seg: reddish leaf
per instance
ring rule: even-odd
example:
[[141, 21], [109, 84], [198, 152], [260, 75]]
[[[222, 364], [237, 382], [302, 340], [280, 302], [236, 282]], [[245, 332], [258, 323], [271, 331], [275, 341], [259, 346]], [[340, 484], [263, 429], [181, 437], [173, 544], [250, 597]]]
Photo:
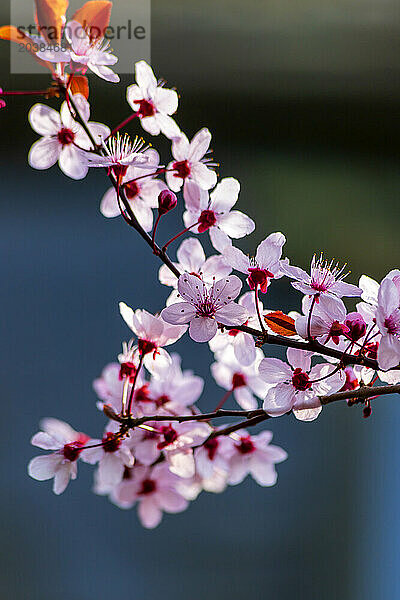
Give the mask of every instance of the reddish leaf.
[[112, 6], [112, 2], [104, 0], [90, 0], [74, 13], [72, 19], [81, 23], [84, 29], [89, 29], [89, 35], [93, 38], [102, 37], [104, 34], [109, 24]]
[[274, 311], [264, 316], [264, 320], [272, 331], [277, 334], [285, 336], [292, 336], [296, 334], [295, 323], [293, 319], [287, 315], [280, 311]]
[[74, 76], [71, 82], [70, 86], [70, 90], [72, 94], [76, 94], [80, 93], [81, 94], [87, 99], [89, 95], [89, 88], [88, 81], [87, 77], [83, 76]]
[[65, 21], [65, 14], [68, 7], [68, 0], [35, 0], [36, 8], [36, 15], [35, 15], [38, 31], [49, 44], [55, 44], [60, 42]]

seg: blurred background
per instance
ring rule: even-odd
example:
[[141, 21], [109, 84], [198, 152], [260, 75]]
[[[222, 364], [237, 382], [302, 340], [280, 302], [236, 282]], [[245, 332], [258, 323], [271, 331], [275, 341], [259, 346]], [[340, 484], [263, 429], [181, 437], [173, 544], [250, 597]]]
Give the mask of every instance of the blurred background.
[[[78, 478], [59, 499], [50, 493], [50, 485], [29, 480], [25, 467], [36, 451], [28, 444], [42, 416], [54, 415], [97, 437], [105, 422], [97, 411], [91, 382], [119, 352], [120, 342], [130, 336], [117, 311], [118, 300], [155, 311], [161, 308], [168, 291], [154, 286], [157, 269], [154, 258], [121, 220], [104, 220], [97, 207], [108, 184], [101, 172], [90, 173], [83, 183], [68, 179], [55, 167], [45, 174], [28, 168], [25, 155], [36, 136], [27, 123], [27, 111], [34, 101], [19, 97], [0, 112], [2, 135], [0, 172], [2, 209], [0, 227], [2, 297], [1, 326], [2, 339], [1, 382], [3, 413], [0, 426], [1, 443], [1, 597], [17, 600], [101, 600], [121, 596], [147, 600], [189, 597], [193, 600], [229, 598], [391, 600], [400, 597], [398, 572], [400, 554], [398, 506], [400, 494], [399, 461], [399, 398], [387, 397], [377, 402], [371, 418], [363, 421], [360, 409], [337, 405], [325, 409], [316, 423], [306, 424], [287, 418], [268, 422], [276, 443], [287, 449], [290, 459], [278, 466], [278, 484], [272, 489], [261, 489], [251, 480], [220, 495], [202, 494], [184, 514], [166, 516], [156, 531], [142, 530], [134, 511], [122, 511], [90, 493], [92, 469], [82, 464]], [[363, 272], [380, 279], [398, 263], [400, 245], [398, 195], [400, 176], [398, 171], [400, 78], [398, 3], [394, 0], [272, 0], [268, 1], [152, 0], [152, 63], [157, 75], [177, 87], [182, 96], [177, 121], [190, 138], [202, 125], [210, 127], [221, 176], [236, 176], [241, 182], [240, 208], [255, 218], [258, 230], [240, 246], [251, 253], [264, 235], [279, 229], [287, 235], [286, 255], [305, 268], [316, 251], [349, 263], [354, 283]], [[133, 79], [125, 76], [119, 87], [91, 79], [92, 118], [113, 125], [129, 115], [124, 89]], [[201, 408], [213, 408], [222, 394], [209, 377], [209, 349], [186, 340], [175, 346], [183, 355], [183, 365], [208, 379]], [[36, 89], [48, 85], [48, 76], [9, 76], [8, 43], [1, 41], [1, 86], [5, 89]], [[283, 280], [271, 288], [267, 304], [272, 308], [297, 309], [300, 299]], [[159, 232], [166, 239], [177, 230], [171, 217]], [[155, 138], [154, 144], [162, 149], [165, 162], [169, 158], [169, 146]], [[10, 22], [5, 4], [0, 7], [1, 24]]]

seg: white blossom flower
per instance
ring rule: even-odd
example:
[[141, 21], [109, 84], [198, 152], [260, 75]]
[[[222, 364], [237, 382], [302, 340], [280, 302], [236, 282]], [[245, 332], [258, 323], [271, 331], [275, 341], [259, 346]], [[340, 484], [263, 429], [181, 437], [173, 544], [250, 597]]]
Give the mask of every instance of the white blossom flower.
[[144, 358], [143, 362], [145, 366], [151, 373], [156, 375], [171, 364], [171, 359], [168, 353], [164, 349], [164, 347], [174, 343], [186, 332], [188, 326], [180, 325], [171, 325], [166, 322], [159, 316], [155, 316], [144, 310], [139, 309], [135, 311], [121, 301], [119, 305], [121, 315], [128, 326], [134, 332], [138, 339], [138, 351]]
[[180, 136], [172, 140], [172, 154], [175, 160], [169, 163], [166, 173], [167, 184], [172, 191], [176, 192], [180, 190], [183, 184], [187, 185], [188, 182], [193, 182], [201, 188], [205, 190], [209, 189], [215, 186], [217, 181], [217, 174], [208, 167], [213, 165], [208, 158], [204, 158], [208, 150], [211, 139], [211, 134], [207, 128], [203, 128], [196, 134], [190, 142], [185, 134], [181, 132]]
[[209, 288], [198, 276], [185, 273], [179, 277], [178, 288], [180, 294], [185, 301], [170, 305], [162, 310], [161, 316], [167, 323], [178, 324], [190, 323], [189, 334], [194, 341], [201, 342], [207, 342], [216, 334], [219, 322], [225, 325], [240, 325], [247, 319], [247, 311], [233, 302], [240, 292], [242, 284], [239, 278], [235, 276], [227, 277], [216, 282]]
[[378, 295], [378, 304], [376, 310], [376, 322], [382, 337], [379, 344], [378, 355], [378, 363], [380, 368], [385, 371], [399, 365], [400, 361], [400, 297], [399, 288], [393, 280], [385, 278], [380, 285]]
[[69, 62], [73, 71], [80, 71], [84, 74], [89, 69], [94, 73], [101, 78], [114, 83], [119, 82], [120, 77], [111, 70], [109, 65], [114, 65], [119, 59], [111, 53], [110, 46], [110, 42], [101, 37], [95, 39], [91, 38], [80, 22], [71, 20], [65, 25], [65, 34], [71, 48], [66, 48], [39, 50], [36, 54], [40, 59], [51, 62], [61, 63]]
[[53, 492], [58, 495], [64, 492], [70, 480], [76, 479], [77, 475], [77, 461], [80, 456], [83, 447], [90, 440], [89, 436], [74, 430], [66, 422], [51, 418], [46, 418], [41, 421], [41, 431], [34, 435], [31, 441], [32, 445], [36, 446], [45, 450], [53, 450], [53, 453], [36, 457], [31, 460], [28, 466], [28, 472], [31, 477], [40, 481], [46, 480], [54, 478], [53, 488]]
[[243, 253], [240, 249], [233, 246], [226, 247], [223, 252], [225, 259], [234, 269], [247, 275], [249, 286], [252, 290], [256, 288], [265, 294], [271, 278], [277, 278], [281, 276], [280, 269], [280, 261], [282, 253], [282, 248], [286, 241], [285, 236], [279, 232], [271, 234], [260, 243], [257, 249], [255, 258], [251, 258]]
[[229, 485], [236, 485], [242, 482], [249, 473], [257, 483], [262, 486], [271, 486], [275, 484], [277, 479], [277, 474], [274, 465], [287, 459], [287, 453], [279, 447], [270, 444], [272, 437], [272, 432], [268, 431], [263, 431], [257, 435], [250, 435], [244, 430], [240, 430], [234, 436], [235, 442], [232, 447], [233, 451], [230, 459], [228, 481]]
[[[62, 103], [60, 113], [44, 104], [35, 104], [29, 111], [28, 119], [34, 131], [43, 136], [33, 144], [29, 152], [28, 161], [31, 167], [42, 170], [50, 168], [58, 161], [59, 167], [67, 176], [77, 180], [84, 178], [88, 171], [88, 166], [82, 162], [80, 148], [87, 150], [92, 149], [92, 144], [82, 126], [73, 119], [66, 102]], [[86, 99], [80, 94], [75, 94], [74, 99], [80, 113], [93, 137], [101, 139], [106, 137], [110, 134], [110, 130], [106, 125], [89, 121], [90, 113], [90, 106]]]
[[225, 248], [231, 246], [231, 238], [241, 238], [255, 230], [255, 224], [253, 220], [241, 211], [231, 210], [237, 201], [240, 189], [238, 180], [231, 178], [223, 178], [209, 196], [207, 191], [203, 190], [195, 183], [188, 181], [185, 186], [184, 191], [185, 204], [187, 209], [183, 216], [185, 227], [189, 227], [198, 223], [192, 230], [196, 233], [202, 233], [208, 230], [211, 242], [215, 249], [225, 254]]
[[118, 131], [115, 136], [111, 136], [106, 141], [102, 140], [102, 144], [105, 154], [101, 155], [93, 152], [80, 152], [82, 162], [89, 167], [94, 167], [112, 169], [120, 186], [129, 166], [156, 171], [158, 164], [158, 153], [148, 153], [149, 146], [145, 144], [144, 140], [136, 136], [132, 142], [128, 134], [120, 135]]
[[344, 272], [345, 266], [341, 267], [333, 261], [329, 262], [323, 258], [322, 253], [318, 260], [314, 254], [311, 264], [311, 274], [306, 273], [303, 269], [290, 265], [285, 261], [281, 261], [281, 271], [290, 278], [294, 279], [292, 286], [296, 289], [307, 295], [316, 295], [327, 294], [334, 295], [340, 298], [344, 296], [359, 296], [363, 293], [360, 287], [342, 281], [349, 274]]
[[126, 480], [121, 483], [111, 496], [112, 501], [122, 508], [127, 508], [133, 506], [137, 501], [138, 507], [138, 516], [143, 526], [147, 528], [155, 528], [161, 522], [163, 511], [170, 513], [176, 513], [181, 512], [188, 507], [188, 502], [183, 496], [178, 489], [179, 477], [170, 472], [166, 463], [153, 466], [152, 468], [141, 466], [136, 466], [130, 471]]
[[[150, 173], [144, 178], [141, 177], [149, 171], [133, 166], [128, 166], [124, 175], [122, 176], [120, 184], [123, 187], [126, 199], [138, 221], [145, 231], [151, 231], [153, 224], [153, 209], [158, 207], [158, 196], [161, 191], [168, 188], [162, 180], [156, 178], [159, 160], [159, 154], [153, 149], [148, 149], [142, 153], [145, 157], [149, 156], [149, 160], [154, 167], [154, 174]], [[100, 210], [104, 217], [111, 218], [120, 216], [121, 212], [116, 191], [114, 187], [110, 187], [105, 193], [101, 201]]]
[[[197, 275], [208, 285], [212, 285], [216, 279], [220, 279], [229, 275], [232, 269], [226, 262], [223, 256], [219, 255], [213, 255], [206, 258], [203, 248], [199, 240], [190, 236], [182, 242], [177, 251], [177, 256], [178, 262], [172, 263], [179, 271]], [[170, 286], [176, 289], [178, 285], [178, 280], [176, 277], [166, 265], [162, 265], [159, 270], [159, 281], [164, 285]]]
[[311, 361], [312, 353], [297, 349], [289, 348], [287, 354], [288, 364], [277, 358], [264, 358], [259, 365], [259, 371], [261, 376], [270, 386], [264, 401], [263, 408], [270, 416], [280, 416], [292, 410], [297, 419], [307, 421], [313, 420], [318, 417], [322, 409], [319, 396], [330, 394], [339, 391], [345, 383], [346, 377], [342, 370], [337, 371], [335, 365], [326, 363], [317, 364], [311, 368]]
[[127, 89], [127, 100], [134, 111], [138, 113], [143, 128], [152, 135], [157, 135], [161, 132], [167, 137], [171, 139], [177, 137], [181, 134], [180, 129], [170, 115], [176, 112], [178, 105], [178, 96], [175, 90], [167, 89], [158, 83], [150, 66], [143, 60], [135, 63], [135, 72], [136, 84], [130, 85]]

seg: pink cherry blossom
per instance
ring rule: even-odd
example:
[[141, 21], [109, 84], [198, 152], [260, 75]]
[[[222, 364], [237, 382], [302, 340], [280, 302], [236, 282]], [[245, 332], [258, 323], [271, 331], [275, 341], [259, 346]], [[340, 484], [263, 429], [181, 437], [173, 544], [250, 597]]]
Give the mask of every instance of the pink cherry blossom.
[[242, 284], [239, 278], [235, 276], [230, 276], [216, 282], [209, 288], [200, 278], [195, 275], [184, 273], [179, 277], [178, 288], [180, 294], [185, 301], [170, 305], [161, 312], [162, 318], [168, 323], [179, 324], [190, 323], [189, 334], [194, 341], [201, 342], [207, 342], [216, 334], [219, 322], [225, 325], [240, 325], [247, 319], [247, 311], [233, 302], [240, 292]]
[[233, 442], [232, 438], [224, 436], [217, 436], [208, 440], [200, 447], [194, 450], [194, 454], [196, 466], [196, 472], [203, 480], [210, 481], [216, 476], [220, 482], [220, 476], [226, 482], [229, 471], [229, 461], [232, 451]]
[[167, 137], [171, 139], [180, 136], [181, 132], [174, 120], [169, 116], [176, 112], [178, 105], [178, 96], [175, 90], [165, 88], [162, 84], [158, 83], [151, 68], [144, 60], [135, 63], [135, 70], [136, 84], [130, 85], [127, 89], [127, 100], [134, 111], [138, 113], [143, 128], [152, 135], [158, 135], [162, 133]]
[[248, 283], [251, 290], [256, 288], [265, 294], [271, 278], [276, 278], [280, 276], [280, 261], [282, 253], [282, 248], [286, 241], [285, 236], [279, 232], [271, 234], [260, 243], [257, 249], [255, 257], [251, 258], [243, 253], [240, 249], [233, 246], [225, 248], [223, 253], [226, 260], [232, 267], [238, 271], [248, 275]]
[[[247, 333], [237, 329], [232, 329], [225, 331], [218, 331], [214, 338], [209, 341], [209, 347], [215, 354], [223, 353], [228, 346], [233, 347], [236, 360], [242, 365], [247, 366], [253, 364], [256, 359], [256, 349], [254, 337]], [[244, 325], [257, 329], [260, 326], [255, 303], [255, 296], [253, 292], [247, 292], [238, 299], [238, 304], [246, 309], [248, 314], [248, 318]], [[263, 303], [258, 299], [258, 305], [261, 316], [264, 311]]]
[[80, 71], [84, 74], [89, 69], [94, 73], [101, 78], [114, 83], [119, 82], [120, 78], [108, 66], [113, 65], [118, 61], [117, 57], [113, 55], [109, 49], [110, 45], [110, 41], [105, 41], [103, 37], [92, 39], [81, 23], [71, 20], [66, 24], [65, 31], [66, 36], [71, 48], [39, 50], [36, 54], [40, 59], [51, 62], [62, 63], [69, 62], [73, 71]]
[[144, 310], [139, 309], [135, 311], [121, 301], [119, 305], [121, 315], [126, 323], [138, 338], [138, 352], [144, 356], [144, 365], [150, 372], [157, 375], [158, 371], [168, 367], [172, 361], [169, 355], [163, 347], [174, 343], [187, 331], [187, 326], [180, 324], [169, 325], [161, 316], [155, 316]]
[[[177, 257], [178, 261], [173, 263], [179, 271], [197, 275], [208, 285], [212, 285], [216, 279], [220, 279], [229, 275], [232, 270], [222, 255], [212, 255], [207, 258], [199, 240], [190, 236], [182, 242], [177, 251]], [[178, 285], [178, 280], [166, 265], [161, 265], [159, 272], [159, 279], [162, 284], [176, 288]]]
[[118, 423], [112, 422], [107, 428], [102, 439], [91, 439], [89, 446], [100, 444], [96, 447], [85, 449], [81, 455], [81, 460], [89, 464], [98, 464], [98, 471], [97, 476], [99, 480], [99, 484], [105, 488], [109, 488], [110, 490], [121, 482], [123, 478], [125, 467], [132, 467], [135, 461], [130, 446], [131, 444], [129, 439], [117, 439], [115, 435], [119, 430]]
[[181, 132], [179, 137], [172, 140], [172, 154], [175, 160], [170, 163], [167, 168], [166, 177], [169, 188], [175, 192], [179, 191], [184, 183], [186, 188], [187, 182], [193, 182], [198, 185], [201, 189], [207, 190], [215, 186], [217, 180], [217, 176], [215, 172], [208, 167], [213, 165], [205, 156], [208, 151], [211, 140], [211, 134], [207, 128], [203, 128], [196, 134], [190, 142], [185, 134]]
[[[43, 104], [35, 104], [29, 111], [28, 118], [32, 128], [38, 133], [43, 136], [33, 144], [29, 152], [28, 161], [31, 167], [41, 170], [50, 168], [58, 161], [59, 166], [65, 175], [77, 180], [84, 178], [88, 171], [88, 166], [82, 162], [79, 148], [90, 149], [92, 145], [83, 127], [72, 118], [66, 102], [64, 102], [59, 113], [55, 110]], [[90, 113], [90, 106], [84, 96], [78, 94], [74, 96], [74, 100], [87, 126], [95, 139], [99, 137], [99, 141], [110, 134], [110, 130], [107, 126], [100, 123], [89, 121]]]
[[[309, 329], [311, 337], [315, 338], [322, 337], [321, 343], [326, 344], [331, 338], [337, 346], [340, 337], [349, 333], [350, 329], [344, 322], [347, 314], [346, 308], [342, 300], [333, 296], [324, 295], [319, 298], [319, 303], [314, 305], [310, 319], [309, 314], [312, 304], [309, 296], [303, 297], [303, 309], [306, 316], [301, 316], [295, 319], [295, 327], [297, 332], [302, 338], [307, 339]], [[310, 327], [307, 326], [310, 320]]]
[[158, 431], [159, 439], [157, 449], [162, 450], [171, 471], [180, 477], [187, 478], [193, 477], [195, 473], [195, 465], [192, 447], [201, 445], [212, 433], [212, 429], [207, 423], [197, 422], [185, 422], [181, 423], [173, 422], [161, 422], [154, 428]]
[[31, 477], [39, 481], [42, 481], [54, 478], [53, 487], [53, 492], [58, 495], [64, 492], [68, 484], [70, 479], [74, 480], [77, 476], [77, 461], [82, 451], [82, 447], [90, 440], [89, 436], [76, 431], [65, 422], [51, 418], [46, 418], [41, 421], [41, 431], [34, 435], [31, 441], [32, 445], [36, 446], [45, 450], [54, 450], [55, 452], [45, 455], [35, 457], [29, 463], [28, 468], [28, 472]]
[[322, 253], [318, 260], [314, 254], [311, 264], [311, 274], [306, 273], [302, 268], [289, 265], [286, 261], [281, 261], [281, 271], [287, 276], [295, 280], [291, 285], [296, 289], [307, 295], [316, 295], [327, 294], [334, 295], [340, 298], [344, 296], [359, 296], [363, 293], [360, 287], [342, 281], [349, 274], [344, 272], [345, 266], [341, 267], [333, 261], [329, 262], [323, 258]]
[[161, 373], [159, 377], [152, 377], [149, 384], [148, 389], [149, 396], [154, 404], [154, 409], [162, 414], [168, 413], [173, 415], [176, 414], [183, 414], [187, 408], [192, 406], [198, 400], [202, 393], [204, 385], [204, 380], [200, 377], [193, 374], [193, 372], [188, 370], [182, 371], [181, 366], [181, 358], [176, 352], [171, 355], [171, 363], [167, 369]]
[[244, 430], [240, 430], [233, 435], [235, 442], [232, 448], [232, 453], [229, 463], [229, 468], [228, 483], [231, 485], [236, 485], [242, 482], [249, 473], [257, 483], [262, 486], [274, 486], [278, 477], [274, 465], [287, 459], [287, 453], [279, 447], [270, 444], [273, 434], [269, 431], [263, 431], [257, 435], [250, 435]]
[[280, 416], [292, 410], [299, 420], [309, 421], [317, 418], [322, 409], [319, 396], [337, 392], [342, 388], [345, 382], [345, 376], [342, 370], [336, 372], [335, 365], [324, 363], [317, 364], [311, 368], [311, 361], [312, 353], [290, 348], [287, 351], [288, 364], [277, 358], [265, 358], [260, 362], [259, 370], [261, 377], [271, 386], [267, 393], [262, 408], [272, 417]]
[[143, 526], [147, 528], [154, 528], [158, 526], [162, 519], [162, 515], [163, 511], [169, 513], [176, 513], [184, 511], [188, 506], [188, 502], [178, 490], [179, 477], [170, 472], [166, 464], [159, 464], [151, 468], [143, 466], [135, 466], [130, 472], [129, 477], [116, 489], [111, 498], [116, 504], [124, 508], [130, 507], [136, 502], [138, 506], [138, 516]]
[[226, 247], [231, 245], [230, 238], [241, 238], [255, 230], [255, 222], [245, 214], [236, 210], [231, 210], [237, 201], [240, 189], [240, 183], [235, 178], [223, 178], [210, 194], [194, 183], [189, 181], [185, 184], [184, 195], [186, 210], [183, 216], [185, 226], [189, 227], [197, 223], [199, 224], [192, 230], [197, 233], [202, 233], [208, 230], [210, 235], [210, 239], [215, 249], [223, 254]]
[[[153, 224], [153, 214], [152, 209], [157, 208], [158, 204], [158, 196], [161, 191], [167, 189], [166, 184], [156, 177], [159, 161], [159, 154], [153, 149], [148, 149], [143, 154], [145, 157], [149, 156], [149, 160], [154, 167], [154, 174], [151, 174], [142, 179], [142, 175], [148, 172], [139, 167], [129, 166], [121, 179], [120, 185], [124, 187], [125, 196], [136, 218], [145, 231], [151, 231]], [[114, 187], [110, 187], [103, 196], [100, 206], [100, 210], [104, 217], [111, 218], [121, 215], [121, 211], [118, 202], [117, 194]]]
[[378, 302], [376, 310], [376, 322], [382, 337], [379, 345], [378, 354], [378, 361], [379, 367], [383, 370], [387, 370], [397, 366], [400, 362], [400, 296], [399, 289], [394, 281], [389, 278], [385, 278], [380, 285], [378, 295]]
[[109, 137], [106, 142], [102, 140], [104, 155], [91, 152], [80, 152], [82, 162], [89, 167], [105, 168], [112, 169], [120, 184], [125, 175], [129, 166], [155, 171], [158, 165], [158, 153], [148, 153], [149, 146], [145, 144], [144, 140], [136, 136], [132, 142], [128, 134], [120, 135], [118, 131], [115, 136]]
[[268, 390], [268, 386], [259, 374], [258, 368], [264, 356], [261, 349], [256, 349], [255, 355], [255, 359], [252, 364], [245, 366], [237, 360], [232, 346], [228, 346], [223, 350], [215, 353], [217, 361], [211, 365], [211, 372], [217, 384], [226, 390], [231, 391], [236, 402], [245, 410], [253, 410], [259, 407], [257, 398], [264, 398]]

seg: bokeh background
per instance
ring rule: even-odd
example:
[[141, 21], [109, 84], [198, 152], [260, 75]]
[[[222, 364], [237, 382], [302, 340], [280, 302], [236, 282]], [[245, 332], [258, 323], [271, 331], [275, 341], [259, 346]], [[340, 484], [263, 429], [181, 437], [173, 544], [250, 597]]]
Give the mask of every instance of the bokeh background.
[[[122, 299], [135, 307], [159, 310], [167, 293], [155, 284], [156, 260], [119, 219], [108, 221], [99, 214], [98, 203], [108, 184], [101, 173], [91, 173], [81, 184], [68, 179], [55, 167], [45, 174], [28, 168], [25, 155], [36, 136], [26, 123], [30, 99], [18, 98], [2, 110], [0, 256], [2, 291], [1, 423], [1, 597], [17, 600], [102, 600], [119, 597], [141, 600], [189, 598], [195, 600], [227, 598], [390, 600], [400, 597], [399, 568], [399, 398], [387, 397], [377, 402], [371, 418], [363, 421], [360, 409], [336, 405], [326, 409], [315, 424], [303, 424], [288, 418], [269, 422], [276, 443], [287, 449], [290, 458], [279, 466], [278, 485], [264, 490], [250, 480], [219, 495], [202, 494], [185, 513], [166, 517], [155, 531], [142, 530], [134, 511], [122, 511], [90, 493], [92, 469], [82, 464], [78, 478], [59, 499], [50, 493], [50, 485], [29, 480], [25, 465], [36, 452], [28, 443], [41, 417], [53, 414], [96, 437], [103, 428], [104, 418], [97, 412], [91, 383], [106, 363], [113, 360], [128, 332], [118, 315], [117, 302]], [[258, 221], [256, 233], [240, 245], [250, 252], [267, 233], [281, 229], [287, 236], [286, 254], [305, 267], [316, 250], [349, 263], [354, 282], [363, 271], [379, 279], [391, 268], [398, 266], [399, 246], [398, 172], [400, 76], [398, 3], [394, 0], [271, 0], [267, 2], [228, 0], [152, 0], [152, 62], [157, 73], [182, 92], [178, 121], [190, 137], [204, 124], [213, 132], [213, 148], [223, 176], [235, 176], [242, 182], [241, 207]], [[92, 80], [93, 118], [113, 125], [129, 114], [123, 91], [132, 78], [125, 77], [120, 87]], [[187, 340], [177, 345], [186, 368], [194, 367], [207, 381], [202, 408], [214, 407], [221, 393], [209, 377], [210, 352]], [[39, 88], [47, 84], [47, 76], [9, 76], [7, 42], [1, 42], [1, 86], [5, 89]], [[283, 309], [298, 308], [299, 298], [285, 281], [272, 286], [267, 305]], [[166, 237], [175, 230], [172, 217], [160, 232]], [[1, 23], [9, 23], [7, 5], [0, 8]], [[167, 161], [169, 145], [161, 144]]]

